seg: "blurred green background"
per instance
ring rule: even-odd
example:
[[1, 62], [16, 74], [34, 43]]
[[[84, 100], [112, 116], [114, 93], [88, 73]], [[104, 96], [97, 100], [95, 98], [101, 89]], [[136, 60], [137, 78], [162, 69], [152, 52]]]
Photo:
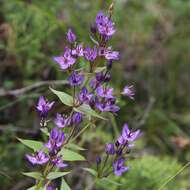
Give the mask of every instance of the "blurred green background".
[[[93, 160], [94, 152], [102, 150], [103, 144], [117, 136], [111, 126], [115, 126], [120, 130], [124, 122], [128, 122], [132, 128], [139, 128], [143, 131], [143, 135], [138, 142], [136, 148], [131, 155], [131, 171], [121, 178], [115, 179], [121, 182], [124, 186], [107, 186], [102, 184], [94, 189], [125, 190], [156, 190], [171, 176], [175, 174], [180, 168], [190, 160], [190, 82], [190, 0], [115, 0], [114, 18], [117, 30], [111, 42], [113, 48], [121, 52], [121, 61], [115, 62], [112, 82], [116, 89], [120, 89], [126, 84], [134, 84], [136, 91], [135, 101], [129, 101], [122, 99], [120, 103], [122, 107], [118, 117], [107, 125], [98, 127], [96, 131], [97, 139], [91, 131], [81, 139], [89, 147], [88, 158]], [[80, 41], [90, 44], [89, 27], [94, 20], [97, 13], [100, 9], [107, 11], [111, 0], [42, 0], [0, 0], [0, 7], [0, 190], [23, 190], [33, 182], [22, 176], [21, 171], [30, 170], [30, 166], [25, 162], [24, 155], [28, 150], [18, 143], [16, 137], [35, 139], [40, 139], [39, 126], [39, 119], [35, 111], [35, 106], [38, 96], [42, 94], [50, 98], [54, 98], [48, 89], [48, 85], [43, 85], [29, 91], [12, 95], [11, 90], [18, 89], [48, 80], [64, 80], [65, 76], [52, 60], [52, 56], [57, 55], [62, 52], [66, 43], [65, 36], [68, 27], [72, 27]], [[188, 168], [164, 188], [170, 190], [187, 190], [190, 186], [190, 169]], [[84, 178], [85, 174], [80, 175], [76, 172], [68, 180], [74, 190], [83, 189], [81, 185], [89, 183], [89, 177]], [[60, 104], [55, 112], [63, 108]]]

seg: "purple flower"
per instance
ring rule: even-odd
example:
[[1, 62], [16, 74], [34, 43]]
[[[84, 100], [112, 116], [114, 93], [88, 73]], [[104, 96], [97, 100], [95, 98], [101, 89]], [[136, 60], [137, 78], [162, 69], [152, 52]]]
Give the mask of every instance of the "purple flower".
[[74, 43], [76, 39], [76, 35], [73, 33], [71, 29], [69, 29], [66, 36], [67, 37], [67, 41], [70, 43]]
[[49, 160], [49, 156], [47, 156], [44, 152], [40, 150], [41, 151], [38, 151], [35, 155], [31, 155], [33, 156], [27, 154], [26, 157], [30, 163], [31, 162], [34, 166], [35, 165], [37, 164], [42, 165], [48, 162]]
[[92, 62], [96, 59], [97, 55], [97, 48], [96, 47], [92, 48], [91, 48], [87, 46], [84, 51], [84, 55], [87, 60], [91, 62]]
[[78, 95], [79, 102], [82, 104], [83, 103], [87, 103], [88, 104], [93, 95], [94, 94], [88, 93], [88, 91], [86, 87], [83, 87], [81, 91]]
[[107, 143], [106, 146], [105, 151], [107, 154], [114, 155], [115, 153], [115, 148], [113, 143]]
[[78, 86], [82, 84], [84, 80], [84, 76], [80, 74], [77, 74], [76, 70], [75, 72], [74, 70], [68, 79], [70, 85], [73, 86]]
[[40, 114], [41, 117], [47, 117], [47, 115], [49, 111], [52, 107], [54, 104], [54, 102], [47, 102], [49, 101], [46, 102], [45, 98], [42, 96], [40, 96], [37, 106], [37, 109]]
[[85, 54], [83, 52], [83, 48], [82, 44], [78, 44], [75, 49], [72, 50], [72, 55], [79, 56], [77, 57], [81, 57]]
[[76, 61], [76, 59], [75, 58], [71, 56], [71, 50], [67, 48], [66, 47], [64, 54], [61, 56], [57, 56], [53, 58], [55, 62], [59, 64], [60, 68], [64, 71], [74, 64]]
[[102, 160], [100, 156], [97, 156], [96, 159], [96, 164], [99, 165], [100, 164]]
[[108, 60], [119, 60], [119, 53], [120, 52], [116, 51], [107, 50], [105, 53], [105, 58]]
[[97, 26], [98, 24], [102, 24], [102, 22], [105, 16], [104, 15], [102, 11], [99, 11], [99, 12], [96, 17], [96, 22]]
[[57, 156], [53, 158], [52, 163], [58, 167], [59, 168], [64, 168], [68, 166], [68, 164], [63, 163], [62, 158], [62, 156]]
[[72, 116], [72, 123], [75, 124], [80, 124], [78, 123], [82, 122], [83, 118], [83, 115], [81, 113], [77, 112], [75, 112]]
[[135, 96], [133, 85], [129, 86], [127, 86], [129, 85], [125, 86], [121, 94], [124, 95], [128, 96], [130, 99], [134, 100], [134, 94]]
[[125, 166], [124, 165], [125, 160], [123, 158], [119, 158], [116, 162], [113, 163], [114, 174], [117, 176], [120, 176], [125, 172], [129, 170], [129, 167]]
[[102, 11], [100, 11], [97, 16], [96, 18], [96, 22], [98, 30], [101, 35], [105, 35], [106, 36], [111, 37], [115, 32], [114, 24], [110, 18], [104, 15]]
[[50, 152], [53, 154], [57, 153], [57, 152], [62, 145], [63, 145], [65, 138], [64, 132], [60, 131], [56, 128], [53, 128], [50, 133], [50, 137], [48, 143], [44, 145], [50, 150]]
[[122, 145], [126, 144], [127, 146], [128, 144], [128, 142], [132, 142], [136, 140], [140, 135], [140, 130], [137, 130], [133, 132], [129, 130], [129, 128], [127, 124], [124, 124], [122, 131], [122, 133], [120, 137], [118, 138], [118, 142]]
[[55, 190], [55, 188], [53, 186], [49, 185], [46, 187], [46, 190]]
[[68, 125], [68, 119], [65, 118], [60, 115], [62, 114], [57, 113], [56, 116], [55, 121], [54, 121], [57, 127], [62, 128], [63, 128]]
[[92, 79], [91, 79], [90, 83], [90, 87], [94, 89], [96, 89], [101, 83], [105, 82], [105, 81], [107, 77], [107, 75], [105, 76], [106, 75], [102, 72], [98, 72], [100, 73], [96, 73], [96, 77]]
[[99, 56], [103, 56], [108, 60], [119, 60], [119, 52], [117, 51], [112, 51], [110, 46], [108, 49], [103, 48], [105, 47], [100, 47], [99, 50]]
[[113, 98], [112, 92], [113, 94], [113, 88], [106, 87], [100, 86], [96, 89], [96, 91], [98, 95], [98, 96], [106, 98]]
[[80, 74], [76, 74], [78, 73], [75, 71], [73, 71], [68, 80], [70, 85], [73, 86], [78, 86], [82, 84], [84, 80], [84, 76]]
[[103, 102], [97, 101], [96, 103], [96, 107], [99, 111], [104, 112], [114, 112], [112, 113], [118, 112], [120, 108], [118, 107], [120, 106], [115, 105], [115, 99], [111, 98], [109, 99], [108, 99]]

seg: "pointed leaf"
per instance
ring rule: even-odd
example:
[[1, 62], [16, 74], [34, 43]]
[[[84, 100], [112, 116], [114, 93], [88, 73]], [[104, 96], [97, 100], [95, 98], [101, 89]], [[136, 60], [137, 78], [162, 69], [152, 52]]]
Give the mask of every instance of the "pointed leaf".
[[54, 180], [52, 179], [57, 179], [58, 178], [66, 175], [70, 173], [71, 172], [50, 172], [47, 177], [47, 179]]
[[68, 143], [65, 147], [72, 150], [79, 150], [83, 151], [87, 149], [84, 149], [84, 148], [77, 145], [76, 144]]
[[36, 186], [33, 186], [27, 189], [28, 190], [35, 190]]
[[71, 96], [68, 94], [64, 92], [58, 91], [51, 88], [50, 89], [54, 94], [58, 96], [58, 97], [61, 101], [62, 103], [68, 106], [73, 106], [73, 100], [72, 96]]
[[61, 187], [61, 189], [59, 190], [71, 190], [71, 189], [64, 179], [65, 178], [62, 178]]
[[19, 141], [26, 146], [34, 150], [35, 151], [37, 151], [43, 148], [44, 147], [42, 142], [33, 140], [29, 140], [23, 139], [18, 138]]
[[85, 114], [89, 116], [91, 116], [96, 117], [101, 119], [106, 120], [106, 119], [97, 113], [92, 109], [91, 108], [89, 105], [85, 104], [82, 105], [76, 108], [74, 108], [75, 111]]
[[23, 174], [23, 175], [37, 179], [42, 179], [42, 174], [38, 172], [25, 172], [21, 174]]
[[63, 157], [63, 160], [66, 161], [84, 161], [85, 159], [83, 156], [78, 153], [75, 152], [68, 149], [62, 148], [62, 151], [61, 149], [60, 153]]
[[97, 175], [97, 171], [93, 170], [95, 169], [89, 168], [84, 168], [82, 169], [88, 172], [92, 175], [96, 177]]
[[107, 184], [111, 184], [119, 186], [123, 185], [117, 182], [112, 180], [113, 179], [107, 178], [103, 178], [101, 179], [100, 180], [100, 181]]
[[97, 67], [95, 70], [96, 73], [101, 72], [107, 69], [106, 68], [105, 66], [103, 67]]

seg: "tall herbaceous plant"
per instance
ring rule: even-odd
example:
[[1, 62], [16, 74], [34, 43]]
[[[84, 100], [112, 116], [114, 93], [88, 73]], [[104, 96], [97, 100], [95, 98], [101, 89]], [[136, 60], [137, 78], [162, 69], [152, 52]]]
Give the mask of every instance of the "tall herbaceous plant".
[[[85, 161], [86, 159], [75, 150], [81, 150], [82, 148], [75, 144], [75, 141], [91, 126], [97, 125], [98, 120], [105, 120], [107, 123], [107, 117], [108, 112], [119, 118], [118, 112], [120, 108], [117, 104], [116, 93], [110, 84], [112, 65], [119, 60], [119, 52], [112, 49], [109, 44], [112, 37], [116, 31], [114, 23], [112, 19], [113, 9], [113, 4], [111, 4], [107, 15], [100, 11], [97, 15], [95, 21], [91, 26], [90, 37], [94, 46], [87, 45], [79, 41], [73, 31], [69, 29], [66, 35], [67, 44], [62, 55], [53, 57], [54, 62], [60, 67], [64, 75], [68, 75], [68, 87], [71, 93], [67, 93], [50, 88], [50, 89], [60, 100], [66, 108], [66, 113], [57, 113], [53, 120], [47, 117], [49, 113], [55, 104], [55, 101], [49, 101], [43, 96], [39, 97], [36, 109], [40, 117], [40, 122], [41, 132], [45, 134], [48, 138], [47, 142], [42, 142], [23, 139], [19, 139], [22, 143], [31, 148], [35, 152], [26, 154], [26, 160], [36, 168], [35, 172], [25, 172], [24, 175], [34, 178], [35, 182], [34, 186], [28, 189], [38, 190], [47, 189], [47, 190], [60, 189], [71, 189], [62, 176], [69, 175], [72, 171], [72, 162], [77, 161]], [[93, 182], [94, 186], [99, 181], [103, 180], [114, 183], [109, 177], [112, 175], [120, 176], [126, 172], [130, 172], [130, 167], [127, 163], [127, 158], [134, 145], [135, 140], [140, 136], [140, 130], [130, 130], [126, 122], [121, 132], [117, 139], [113, 139], [113, 141], [106, 144], [104, 153], [96, 157], [96, 162], [89, 168], [81, 168], [92, 175], [94, 180]], [[119, 95], [126, 96], [133, 100], [134, 98], [134, 87], [127, 84]], [[61, 187], [56, 187], [54, 181], [58, 178], [62, 178], [62, 182]]]

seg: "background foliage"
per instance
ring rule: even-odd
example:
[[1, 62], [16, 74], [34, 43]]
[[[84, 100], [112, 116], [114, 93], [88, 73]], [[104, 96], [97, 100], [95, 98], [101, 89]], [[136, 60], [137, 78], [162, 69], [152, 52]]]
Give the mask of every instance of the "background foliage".
[[[190, 104], [189, 94], [190, 90], [189, 82], [190, 78], [189, 52], [190, 46], [190, 41], [189, 37], [190, 29], [189, 21], [190, 17], [190, 0], [143, 0], [116, 0], [114, 18], [117, 28], [117, 32], [112, 41], [112, 45], [121, 52], [121, 60], [114, 65], [113, 84], [116, 88], [122, 88], [126, 83], [134, 84], [136, 91], [136, 101], [132, 102], [122, 99], [120, 103], [123, 107], [117, 120], [110, 119], [110, 124], [99, 126], [96, 130], [97, 138], [92, 132], [96, 129], [91, 129], [81, 140], [80, 144], [90, 149], [87, 155], [90, 161], [94, 161], [96, 155], [103, 149], [104, 143], [115, 137], [126, 120], [132, 128], [141, 128], [143, 135], [134, 152], [131, 171], [119, 180], [124, 184], [123, 189], [135, 190], [139, 189], [157, 189], [168, 176], [175, 174], [178, 169], [190, 159], [189, 149], [190, 145], [190, 112], [189, 108]], [[35, 103], [40, 93], [46, 95], [51, 99], [50, 91], [47, 86], [42, 86], [26, 93], [15, 96], [3, 92], [21, 88], [45, 80], [65, 80], [64, 75], [52, 61], [52, 56], [62, 52], [65, 42], [65, 33], [68, 27], [72, 27], [81, 41], [90, 42], [88, 34], [89, 26], [100, 9], [107, 10], [110, 1], [100, 0], [96, 1], [58, 0], [47, 0], [43, 1], [33, 0], [0, 0], [0, 136], [0, 189], [22, 189], [32, 182], [23, 177], [21, 173], [29, 167], [24, 159], [25, 148], [17, 142], [16, 137], [27, 137], [33, 139], [43, 139], [39, 134], [38, 118], [35, 112]], [[183, 174], [168, 185], [167, 189], [187, 189], [187, 181], [190, 173], [188, 169]], [[70, 179], [73, 189], [80, 189], [83, 183], [90, 183], [91, 179], [86, 176], [86, 181], [82, 180], [76, 171]], [[63, 111], [62, 104], [56, 106], [54, 112]], [[113, 190], [119, 188], [113, 186]]]

